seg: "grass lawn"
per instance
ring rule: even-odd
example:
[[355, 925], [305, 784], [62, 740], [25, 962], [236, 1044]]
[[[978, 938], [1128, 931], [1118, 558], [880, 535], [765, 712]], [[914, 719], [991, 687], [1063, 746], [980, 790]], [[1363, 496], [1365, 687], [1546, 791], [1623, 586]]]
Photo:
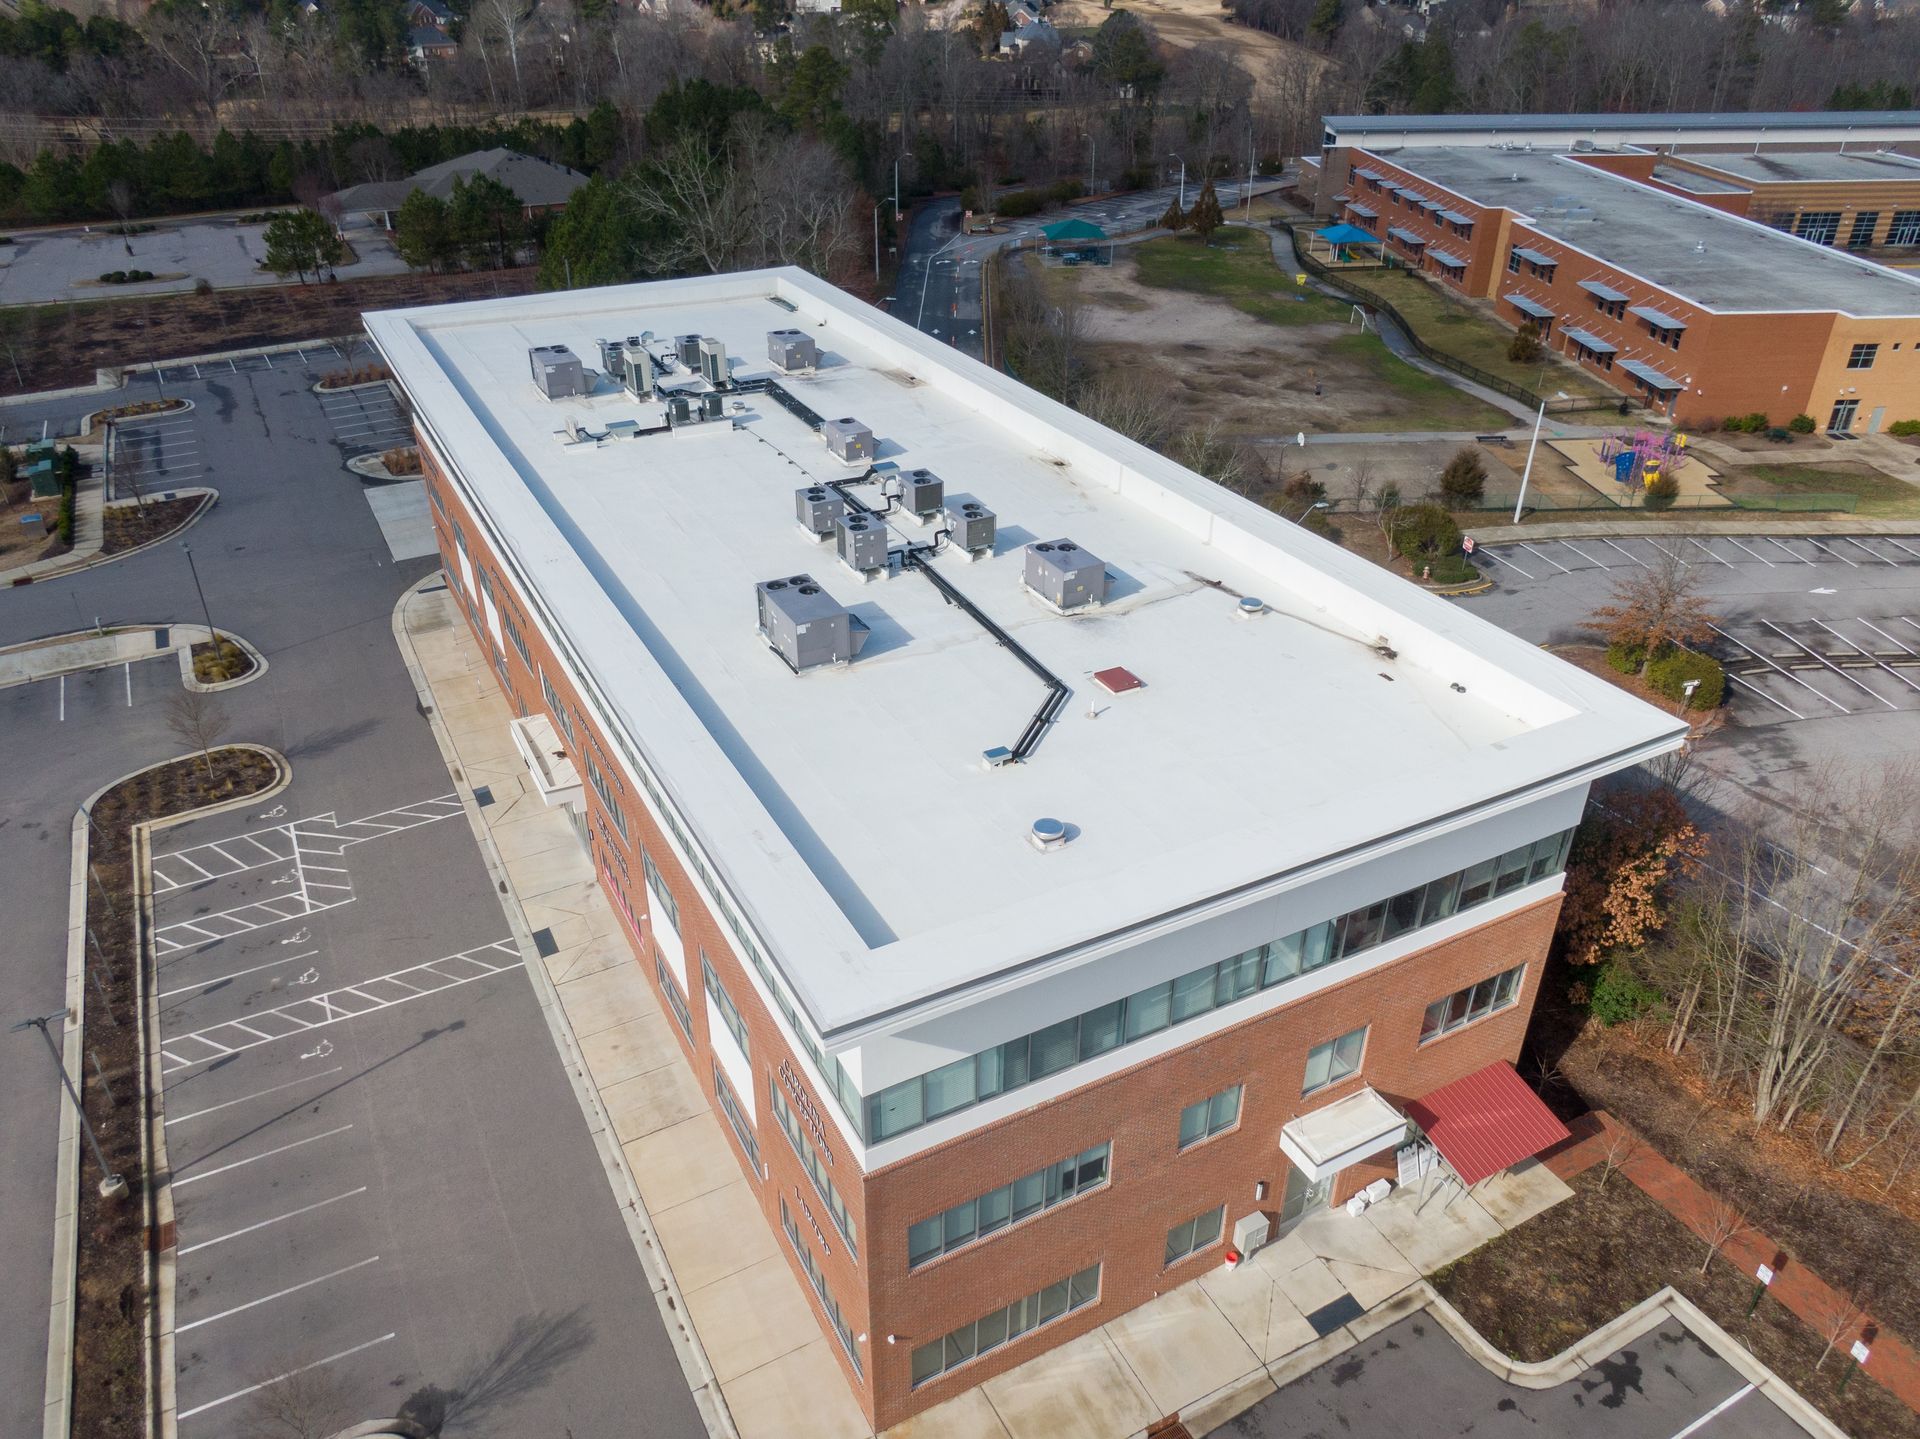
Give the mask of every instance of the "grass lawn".
[[1782, 464], [1733, 468], [1723, 478], [1721, 490], [1737, 502], [1743, 498], [1765, 498], [1826, 494], [1845, 494], [1857, 497], [1857, 515], [1890, 518], [1920, 517], [1920, 488], [1869, 467]]
[[1245, 313], [1269, 322], [1286, 325], [1344, 322], [1350, 306], [1298, 286], [1275, 266], [1266, 234], [1241, 226], [1222, 226], [1208, 246], [1192, 235], [1157, 238], [1133, 248], [1138, 282], [1154, 287], [1187, 291], [1225, 300]]
[[1500, 431], [1514, 424], [1512, 417], [1453, 387], [1449, 382], [1409, 364], [1392, 354], [1374, 332], [1342, 335], [1327, 347], [1361, 369], [1370, 381], [1391, 392], [1401, 404], [1394, 414], [1369, 416], [1366, 427], [1382, 431], [1457, 430]]
[[1369, 270], [1353, 276], [1354, 284], [1372, 289], [1398, 309], [1422, 340], [1430, 346], [1526, 389], [1548, 395], [1560, 390], [1571, 396], [1619, 400], [1620, 392], [1569, 364], [1550, 358], [1528, 365], [1514, 363], [1506, 356], [1514, 331], [1479, 310], [1446, 294], [1436, 285], [1402, 270]]

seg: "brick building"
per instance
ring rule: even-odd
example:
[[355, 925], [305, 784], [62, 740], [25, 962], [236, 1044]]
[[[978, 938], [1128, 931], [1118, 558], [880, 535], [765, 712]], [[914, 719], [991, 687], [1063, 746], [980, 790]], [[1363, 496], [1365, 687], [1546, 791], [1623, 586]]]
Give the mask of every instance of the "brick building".
[[[1802, 413], [1832, 432], [1874, 433], [1895, 421], [1920, 418], [1920, 276], [1871, 263], [1836, 248], [1836, 236], [1874, 245], [1920, 239], [1920, 167], [1898, 157], [1806, 153], [1773, 157], [1702, 156], [1665, 156], [1637, 148], [1603, 150], [1586, 143], [1563, 154], [1518, 146], [1414, 146], [1393, 151], [1343, 150], [1344, 186], [1328, 199], [1337, 217], [1376, 236], [1390, 262], [1420, 270], [1466, 297], [1487, 300], [1510, 325], [1531, 327], [1555, 350], [1654, 409], [1688, 423], [1762, 411], [1777, 426]], [[1784, 213], [1795, 234], [1734, 211], [1763, 200], [1770, 220]], [[1858, 172], [1868, 177], [1808, 187], [1806, 176]], [[1830, 198], [1840, 182], [1856, 187], [1846, 204]]]
[[795, 270], [783, 270], [369, 315], [367, 328], [411, 399], [446, 573], [518, 714], [513, 736], [543, 797], [567, 808], [774, 1230], [870, 1422], [894, 1424], [1219, 1264], [1227, 1246], [1393, 1174], [1411, 1138], [1405, 1108], [1451, 1081], [1517, 1055], [1558, 907], [1566, 849], [1592, 780], [1676, 746], [1683, 725]]

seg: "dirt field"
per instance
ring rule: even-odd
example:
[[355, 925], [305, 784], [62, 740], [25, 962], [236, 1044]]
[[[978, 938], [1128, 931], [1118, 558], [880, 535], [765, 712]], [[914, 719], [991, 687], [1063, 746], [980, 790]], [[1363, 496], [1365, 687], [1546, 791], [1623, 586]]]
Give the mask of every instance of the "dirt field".
[[[1285, 94], [1289, 86], [1306, 85], [1331, 63], [1326, 57], [1276, 36], [1233, 23], [1216, 0], [1132, 0], [1124, 7], [1148, 23], [1163, 43], [1181, 50], [1208, 43], [1231, 47], [1241, 65], [1253, 77], [1256, 94], [1271, 95]], [[1050, 10], [1049, 19], [1060, 28], [1097, 28], [1112, 11], [1088, 0], [1065, 0]]]

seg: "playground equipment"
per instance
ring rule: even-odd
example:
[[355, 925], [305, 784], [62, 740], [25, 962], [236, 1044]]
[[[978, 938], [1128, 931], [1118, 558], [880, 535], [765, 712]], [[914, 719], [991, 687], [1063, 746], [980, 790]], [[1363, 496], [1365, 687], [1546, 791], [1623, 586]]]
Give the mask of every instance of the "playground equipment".
[[1598, 454], [1602, 464], [1611, 466], [1615, 483], [1624, 486], [1650, 487], [1662, 474], [1677, 475], [1687, 462], [1687, 435], [1672, 432], [1635, 430], [1620, 432], [1601, 441]]

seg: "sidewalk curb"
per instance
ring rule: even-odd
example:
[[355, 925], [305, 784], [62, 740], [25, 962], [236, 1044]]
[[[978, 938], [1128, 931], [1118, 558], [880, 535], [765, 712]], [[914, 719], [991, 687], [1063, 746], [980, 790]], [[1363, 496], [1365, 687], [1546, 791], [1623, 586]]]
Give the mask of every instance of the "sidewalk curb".
[[[169, 409], [116, 418], [115, 423], [138, 424], [145, 421], [158, 421], [172, 416], [192, 413], [197, 407], [193, 400], [178, 396], [168, 397]], [[119, 408], [112, 406], [104, 406], [100, 409], [87, 412], [82, 416], [80, 429], [75, 435], [62, 438], [77, 439], [93, 430], [96, 422], [108, 409]]]
[[[178, 497], [205, 496], [204, 502], [178, 527], [132, 548], [110, 554], [96, 548], [69, 565], [55, 565], [43, 573], [16, 578], [26, 565], [0, 573], [0, 588], [50, 581], [129, 558], [182, 535], [202, 520], [218, 502], [219, 490], [204, 486], [188, 486], [161, 493]], [[102, 500], [102, 515], [108, 510], [136, 505], [138, 500]]]
[[1484, 531], [1469, 525], [1477, 547], [1522, 544], [1526, 541], [1615, 537], [1626, 538], [1712, 536], [1768, 538], [1770, 530], [1785, 538], [1827, 535], [1882, 535], [1904, 538], [1920, 535], [1920, 519], [1833, 519], [1808, 517], [1798, 524], [1787, 521], [1757, 524], [1752, 520], [1673, 519], [1627, 522], [1599, 519], [1532, 526], [1514, 526], [1504, 520]]
[[164, 649], [150, 649], [138, 655], [65, 664], [12, 679], [0, 678], [0, 690], [97, 669], [141, 663], [174, 654], [181, 668], [183, 689], [209, 693], [228, 690], [251, 682], [265, 673], [268, 666], [265, 656], [241, 636], [230, 632], [220, 632], [250, 656], [255, 667], [237, 679], [205, 684], [192, 675], [191, 646], [209, 641], [212, 633], [202, 624], [160, 624], [150, 623], [120, 624], [98, 630], [85, 630], [58, 634], [12, 646], [0, 647], [0, 657], [36, 650], [54, 651], [67, 642], [79, 643], [124, 634], [150, 636], [162, 629], [169, 631], [169, 639], [181, 638]]
[[556, 1049], [592, 1137], [642, 1268], [710, 1439], [740, 1439], [699, 1335], [693, 1328], [684, 1297], [655, 1234], [653, 1222], [610, 1122], [587, 1075], [585, 1060], [552, 980], [536, 949], [520, 903], [439, 712], [437, 699], [419, 662], [406, 623], [406, 610], [428, 584], [446, 585], [446, 572], [438, 570], [407, 587], [394, 606], [391, 623], [395, 642], [450, 775], [509, 924]]

